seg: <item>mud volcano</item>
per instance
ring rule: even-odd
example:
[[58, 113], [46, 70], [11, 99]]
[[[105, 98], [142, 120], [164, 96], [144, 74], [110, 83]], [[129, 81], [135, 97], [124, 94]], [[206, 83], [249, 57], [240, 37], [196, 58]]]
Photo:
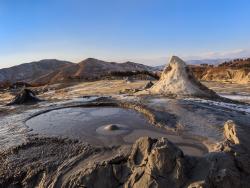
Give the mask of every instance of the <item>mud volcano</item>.
[[9, 103], [6, 105], [15, 105], [28, 104], [32, 104], [42, 101], [37, 97], [36, 97], [35, 93], [31, 90], [24, 88], [26, 89], [21, 90], [21, 92], [17, 94], [17, 96]]
[[31, 133], [36, 133], [43, 136], [52, 136], [75, 139], [95, 145], [100, 146], [110, 146], [127, 144], [131, 144], [140, 137], [145, 136], [149, 136], [155, 138], [166, 137], [179, 145], [184, 151], [186, 153], [190, 152], [194, 155], [202, 155], [207, 151], [198, 144], [189, 144], [194, 141], [187, 141], [176, 135], [171, 135], [165, 130], [154, 127], [143, 115], [133, 110], [116, 107], [73, 107], [69, 108], [63, 108], [49, 111], [33, 117], [26, 121], [27, 126], [32, 129]]
[[159, 81], [148, 90], [152, 94], [172, 95], [181, 96], [188, 96], [206, 98], [210, 98], [215, 99], [219, 97], [215, 92], [209, 89], [204, 85], [199, 82], [193, 75], [191, 71], [187, 65], [183, 60], [176, 56], [173, 56], [168, 64], [163, 71]]

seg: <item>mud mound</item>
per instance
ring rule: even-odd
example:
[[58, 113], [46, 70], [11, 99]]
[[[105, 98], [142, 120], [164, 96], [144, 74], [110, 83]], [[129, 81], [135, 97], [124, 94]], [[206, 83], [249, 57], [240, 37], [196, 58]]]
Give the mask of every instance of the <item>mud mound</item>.
[[175, 56], [173, 56], [170, 61], [168, 66], [166, 66], [163, 72], [159, 81], [153, 86], [149, 89], [149, 92], [153, 94], [173, 95], [182, 96], [191, 96], [198, 97], [213, 98], [217, 98], [218, 96], [215, 92], [209, 89], [198, 81], [196, 79], [193, 75], [189, 68], [184, 61], [179, 58]]
[[7, 105], [16, 105], [27, 104], [31, 104], [42, 101], [37, 97], [36, 96], [34, 92], [28, 89], [24, 89], [13, 99], [14, 100]]

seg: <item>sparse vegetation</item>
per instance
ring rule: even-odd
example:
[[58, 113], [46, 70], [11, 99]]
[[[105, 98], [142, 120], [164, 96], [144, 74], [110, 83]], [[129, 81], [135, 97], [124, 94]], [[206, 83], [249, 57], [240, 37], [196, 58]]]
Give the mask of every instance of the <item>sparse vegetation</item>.
[[240, 68], [246, 68], [250, 67], [250, 58], [243, 58], [245, 59], [241, 58], [241, 59], [239, 58], [237, 59], [236, 59], [224, 62], [218, 65], [218, 67], [225, 67]]

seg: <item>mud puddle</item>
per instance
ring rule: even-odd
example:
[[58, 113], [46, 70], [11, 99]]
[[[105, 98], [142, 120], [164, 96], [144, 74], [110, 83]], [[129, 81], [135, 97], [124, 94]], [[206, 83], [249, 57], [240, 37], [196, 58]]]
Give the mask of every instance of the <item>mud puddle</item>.
[[[165, 130], [157, 128], [150, 124], [142, 114], [138, 113], [133, 110], [116, 107], [72, 107], [70, 108], [66, 108], [54, 110], [38, 115], [26, 121], [26, 125], [32, 129], [31, 133], [38, 133], [39, 135], [63, 137], [67, 137], [73, 139], [77, 139], [93, 145], [110, 146], [128, 144], [132, 144], [137, 139], [142, 136], [149, 136], [155, 138], [166, 137], [171, 141], [183, 148], [185, 154], [196, 155], [200, 156], [207, 152], [205, 147], [191, 139], [185, 139], [178, 135], [171, 135]], [[105, 127], [110, 125], [118, 125], [118, 128], [114, 130], [105, 129]]]

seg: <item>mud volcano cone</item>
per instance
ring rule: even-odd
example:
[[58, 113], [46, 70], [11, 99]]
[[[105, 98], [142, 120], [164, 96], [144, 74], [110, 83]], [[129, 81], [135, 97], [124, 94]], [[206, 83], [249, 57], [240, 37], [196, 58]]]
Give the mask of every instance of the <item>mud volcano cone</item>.
[[216, 93], [200, 83], [193, 75], [189, 68], [183, 60], [176, 56], [173, 56], [170, 61], [168, 65], [167, 65], [162, 73], [160, 80], [154, 85], [149, 89], [150, 93], [155, 94], [171, 95], [182, 96], [191, 96], [195, 97], [212, 98], [217, 98], [219, 97]]
[[40, 99], [36, 97], [35, 93], [31, 90], [27, 89], [24, 89], [13, 99], [14, 100], [7, 105], [15, 105], [26, 104], [30, 104], [35, 103], [41, 101]]

